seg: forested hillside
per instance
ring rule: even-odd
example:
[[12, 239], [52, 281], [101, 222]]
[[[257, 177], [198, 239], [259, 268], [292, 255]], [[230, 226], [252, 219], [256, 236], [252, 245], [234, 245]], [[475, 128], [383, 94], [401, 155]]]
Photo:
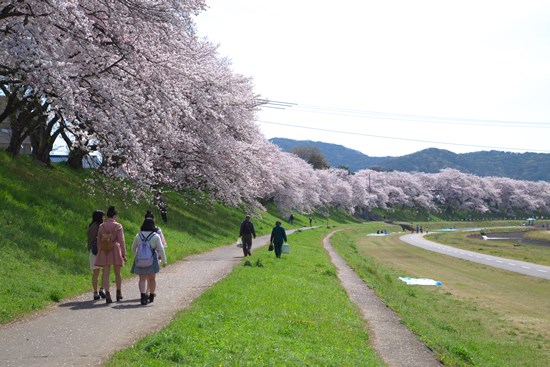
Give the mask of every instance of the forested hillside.
[[328, 161], [331, 167], [345, 167], [354, 172], [363, 169], [381, 166], [385, 162], [393, 157], [371, 157], [355, 150], [347, 148], [341, 145], [312, 141], [302, 141], [283, 138], [273, 138], [269, 141], [280, 147], [283, 151], [290, 152], [296, 147], [311, 146], [318, 148]]
[[445, 168], [453, 168], [465, 173], [469, 173], [481, 176], [494, 176], [533, 181], [550, 181], [550, 154], [534, 153], [516, 153], [497, 151], [485, 151], [457, 154], [444, 150], [431, 148], [408, 155], [389, 159], [381, 165], [386, 170], [413, 171], [433, 173]]
[[433, 148], [427, 149], [411, 154], [399, 157], [371, 157], [360, 152], [340, 145], [310, 141], [302, 141], [283, 138], [274, 138], [269, 140], [285, 151], [289, 152], [296, 147], [310, 146], [317, 147], [322, 153], [332, 167], [346, 167], [355, 172], [362, 169], [373, 168], [388, 171], [392, 170], [407, 172], [415, 172], [436, 173], [445, 168], [453, 168], [465, 173], [469, 173], [479, 176], [489, 176], [506, 177], [520, 180], [537, 181], [541, 180], [550, 182], [550, 154], [534, 153], [516, 153], [497, 151], [486, 151], [458, 154], [445, 150]]

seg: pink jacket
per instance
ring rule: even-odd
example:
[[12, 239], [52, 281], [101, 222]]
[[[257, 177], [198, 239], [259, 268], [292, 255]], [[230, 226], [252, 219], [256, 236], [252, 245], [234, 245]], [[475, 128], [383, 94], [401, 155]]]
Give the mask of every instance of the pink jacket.
[[107, 218], [100, 226], [98, 232], [98, 241], [100, 236], [99, 234], [105, 231], [107, 231], [114, 234], [114, 238], [115, 246], [113, 250], [106, 254], [102, 250], [98, 253], [95, 264], [96, 266], [113, 265], [124, 265], [124, 259], [126, 256], [126, 248], [124, 236], [123, 229], [122, 225], [115, 221], [114, 218]]

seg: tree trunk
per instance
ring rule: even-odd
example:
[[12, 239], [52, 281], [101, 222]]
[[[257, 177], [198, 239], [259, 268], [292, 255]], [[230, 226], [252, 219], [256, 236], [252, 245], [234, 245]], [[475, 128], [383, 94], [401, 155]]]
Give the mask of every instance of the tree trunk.
[[69, 150], [68, 164], [71, 168], [78, 169], [84, 168], [83, 167], [82, 160], [86, 156], [87, 152], [85, 150], [78, 148], [74, 148]]
[[31, 134], [31, 143], [33, 147], [32, 155], [38, 160], [49, 166], [51, 166], [50, 154], [53, 148], [54, 143], [58, 135], [62, 132], [63, 126], [59, 126], [55, 132], [52, 132], [56, 124], [60, 119], [58, 115], [55, 115], [51, 120], [47, 122], [44, 115], [39, 116], [37, 126]]
[[24, 141], [24, 137], [23, 137], [19, 135], [14, 135], [12, 129], [12, 133], [9, 144], [6, 150], [12, 157], [16, 157], [18, 155], [22, 145]]
[[39, 161], [42, 162], [48, 166], [51, 166], [51, 161], [49, 155], [53, 147], [53, 143], [48, 142], [48, 138], [43, 136], [44, 131], [40, 130], [30, 135], [31, 140], [31, 144], [33, 148], [32, 156]]
[[32, 117], [25, 113], [20, 113], [17, 119], [12, 120], [11, 125], [10, 123], [11, 133], [10, 142], [6, 150], [10, 155], [14, 157], [18, 155], [21, 149], [22, 144], [28, 135], [28, 128], [30, 124], [25, 122], [26, 118], [32, 119]]

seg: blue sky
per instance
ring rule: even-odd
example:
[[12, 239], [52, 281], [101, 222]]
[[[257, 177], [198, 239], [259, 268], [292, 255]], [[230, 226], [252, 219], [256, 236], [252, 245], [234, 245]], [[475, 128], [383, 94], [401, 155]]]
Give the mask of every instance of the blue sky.
[[198, 33], [219, 46], [219, 53], [231, 60], [235, 71], [253, 78], [257, 95], [269, 100], [290, 103], [284, 108], [263, 108], [258, 115], [258, 123], [267, 138], [276, 137], [321, 141], [343, 145], [372, 156], [399, 156], [430, 147], [445, 149], [458, 153], [487, 150], [550, 152], [550, 2], [544, 1], [377, 1], [365, 0], [317, 1], [208, 0], [209, 9], [196, 18]]

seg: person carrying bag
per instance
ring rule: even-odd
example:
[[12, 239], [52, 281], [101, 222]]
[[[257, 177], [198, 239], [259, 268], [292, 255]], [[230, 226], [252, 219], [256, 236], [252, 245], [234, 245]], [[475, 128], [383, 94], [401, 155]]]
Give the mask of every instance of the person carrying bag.
[[270, 247], [273, 245], [276, 257], [280, 258], [283, 251], [283, 244], [285, 244], [287, 240], [286, 231], [281, 225], [281, 221], [276, 221], [275, 226], [272, 230], [270, 241]]

